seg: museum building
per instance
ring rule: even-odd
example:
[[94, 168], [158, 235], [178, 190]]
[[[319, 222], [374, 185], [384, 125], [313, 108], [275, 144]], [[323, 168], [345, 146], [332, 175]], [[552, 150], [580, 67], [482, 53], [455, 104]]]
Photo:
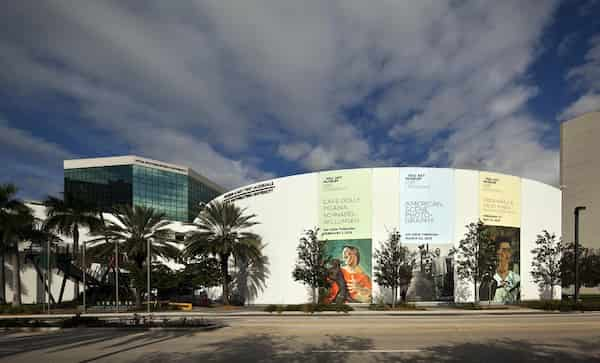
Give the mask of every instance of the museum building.
[[[216, 199], [233, 202], [255, 216], [258, 223], [252, 230], [261, 235], [266, 246], [263, 251], [268, 257], [270, 273], [264, 291], [251, 303], [262, 304], [295, 304], [310, 301], [310, 290], [292, 278], [299, 240], [307, 229], [319, 229], [319, 237], [326, 240], [327, 252], [332, 260], [332, 276], [340, 276], [335, 291], [324, 291], [325, 302], [372, 303], [389, 297], [389, 292], [379, 287], [374, 280], [375, 250], [394, 232], [399, 233], [402, 244], [409, 248], [413, 276], [406, 290], [408, 301], [468, 302], [474, 299], [473, 284], [458, 278], [456, 271], [456, 255], [453, 251], [467, 231], [466, 225], [481, 220], [495, 245], [497, 257], [493, 282], [480, 288], [480, 299], [498, 303], [511, 303], [521, 300], [535, 300], [549, 297], [549, 290], [540, 291], [531, 276], [532, 253], [537, 235], [546, 230], [561, 237], [561, 189], [540, 182], [515, 176], [484, 171], [440, 168], [389, 167], [325, 171], [282, 177], [245, 186], [222, 194]], [[560, 286], [554, 289], [555, 298], [560, 298]], [[501, 274], [498, 266], [505, 266]]]

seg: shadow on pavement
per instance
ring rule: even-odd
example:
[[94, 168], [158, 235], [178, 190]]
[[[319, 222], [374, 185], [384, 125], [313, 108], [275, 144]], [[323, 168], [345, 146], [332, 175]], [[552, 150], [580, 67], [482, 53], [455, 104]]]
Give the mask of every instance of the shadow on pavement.
[[[506, 339], [479, 343], [463, 343], [422, 348], [419, 352], [378, 352], [371, 339], [367, 339], [344, 336], [323, 336], [324, 343], [313, 345], [301, 345], [294, 337], [276, 338], [265, 334], [238, 338], [197, 347], [207, 352], [175, 353], [153, 353], [142, 356], [137, 362], [151, 363], [156, 362], [200, 362], [204, 361], [217, 362], [260, 362], [264, 363], [277, 362], [332, 362], [337, 363], [354, 361], [359, 362], [405, 362], [409, 363], [430, 362], [482, 362], [487, 363], [528, 362], [600, 362], [598, 353], [599, 339], [594, 342], [569, 340], [562, 344], [537, 344]], [[594, 347], [595, 352], [590, 351], [590, 347]]]
[[[110, 350], [110, 352], [93, 358], [89, 361], [116, 355], [121, 352], [146, 346], [187, 335], [191, 335], [195, 333], [194, 329], [171, 331], [167, 330], [147, 331], [143, 330], [113, 329], [92, 328], [90, 329], [71, 329], [39, 334], [23, 335], [8, 334], [0, 337], [0, 359], [23, 353], [28, 353], [40, 350], [46, 350], [45, 353], [51, 353], [60, 352], [72, 349], [77, 349], [96, 344], [102, 345], [101, 350]], [[111, 349], [122, 347], [124, 349], [113, 350]], [[120, 341], [123, 337], [127, 339]]]

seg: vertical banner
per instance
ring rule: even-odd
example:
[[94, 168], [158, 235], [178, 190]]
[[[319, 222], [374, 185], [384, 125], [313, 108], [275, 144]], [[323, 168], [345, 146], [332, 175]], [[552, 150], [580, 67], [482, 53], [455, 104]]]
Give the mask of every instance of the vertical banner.
[[480, 182], [479, 193], [480, 218], [484, 224], [492, 226], [520, 227], [521, 193], [521, 181], [519, 177], [487, 172], [479, 172], [479, 178]]
[[494, 265], [486, 268], [495, 272], [489, 281], [482, 283], [480, 291], [481, 300], [490, 300], [495, 303], [506, 304], [515, 303], [520, 300], [520, 236], [521, 202], [521, 181], [519, 177], [487, 172], [480, 172], [480, 186], [479, 190], [480, 200], [480, 218], [486, 226], [486, 230], [490, 244], [493, 244], [494, 258]]
[[400, 168], [400, 202], [401, 206], [400, 227], [403, 243], [451, 243], [453, 236], [454, 214], [454, 174], [452, 169], [410, 168]]
[[402, 242], [407, 245], [413, 256], [413, 277], [407, 291], [408, 298], [417, 301], [449, 301], [453, 299], [454, 288], [453, 259], [449, 254], [452, 246], [455, 208], [454, 171], [450, 169], [418, 168], [400, 168], [400, 232]]
[[319, 218], [320, 238], [327, 240], [327, 251], [331, 259], [328, 278], [329, 286], [326, 290], [323, 299], [324, 303], [339, 303], [344, 302], [371, 303], [372, 279], [372, 244], [371, 237], [372, 209], [371, 169], [358, 169], [324, 172], [319, 173]]

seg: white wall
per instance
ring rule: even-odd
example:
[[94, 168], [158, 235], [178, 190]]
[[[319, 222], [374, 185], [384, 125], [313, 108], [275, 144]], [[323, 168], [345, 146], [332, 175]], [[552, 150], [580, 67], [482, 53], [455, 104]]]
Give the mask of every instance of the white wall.
[[312, 229], [318, 226], [317, 206], [318, 202], [318, 174], [312, 173], [274, 179], [274, 192], [236, 201], [237, 205], [248, 208], [248, 212], [256, 214], [260, 223], [254, 227], [253, 231], [261, 235], [266, 246], [264, 252], [269, 257], [270, 267], [270, 276], [267, 282], [267, 287], [263, 294], [251, 303], [263, 304], [268, 303], [302, 303], [307, 301], [309, 297], [309, 290], [303, 285], [293, 280], [292, 271], [295, 264], [297, 254], [296, 250], [299, 239], [306, 229]]
[[[400, 176], [398, 168], [374, 168], [372, 171], [372, 245], [373, 251], [380, 246], [380, 243], [386, 240], [394, 229], [399, 230], [400, 214], [400, 201], [399, 188]], [[391, 296], [391, 291], [385, 291], [373, 281], [372, 297], [375, 299], [381, 295]]]
[[[457, 169], [455, 172], [455, 215], [454, 241], [454, 246], [458, 247], [460, 239], [463, 239], [467, 230], [466, 225], [478, 221], [479, 217], [479, 175], [478, 171]], [[472, 283], [458, 279], [455, 266], [455, 301], [461, 303], [474, 301], [474, 288]]]
[[[539, 288], [533, 281], [531, 274], [531, 264], [533, 257], [531, 251], [535, 246], [536, 237], [544, 230], [554, 233], [559, 237], [561, 236], [561, 190], [533, 180], [523, 179], [522, 186], [521, 243], [520, 255], [522, 272], [521, 293], [521, 300], [536, 300], [542, 298], [549, 298], [549, 292], [540, 292]], [[560, 286], [556, 286], [554, 290], [554, 298], [561, 298], [561, 290]]]

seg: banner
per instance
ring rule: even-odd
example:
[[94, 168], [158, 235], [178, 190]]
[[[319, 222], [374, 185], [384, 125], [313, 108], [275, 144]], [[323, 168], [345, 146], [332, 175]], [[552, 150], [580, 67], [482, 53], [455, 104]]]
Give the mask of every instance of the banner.
[[520, 301], [521, 284], [520, 271], [520, 228], [499, 226], [486, 226], [485, 231], [490, 242], [494, 245], [495, 257], [491, 264], [483, 268], [488, 271], [494, 271], [491, 279], [482, 281], [480, 288], [480, 299], [483, 301], [491, 301], [500, 304], [513, 304]]
[[521, 181], [519, 177], [487, 172], [480, 172], [479, 177], [480, 181], [479, 196], [480, 203], [479, 208], [481, 221], [487, 225], [493, 226], [520, 227], [521, 191]]
[[400, 168], [400, 231], [402, 242], [422, 244], [422, 243], [443, 244], [451, 242], [453, 237], [454, 213], [454, 174], [452, 169], [406, 168]]
[[327, 253], [331, 259], [328, 268], [328, 285], [322, 296], [322, 302], [327, 303], [372, 303], [372, 242], [371, 238], [372, 202], [371, 169], [359, 169], [325, 172], [319, 173], [319, 218], [320, 238], [327, 241]]
[[348, 170], [324, 172], [319, 173], [319, 225], [321, 238], [330, 240], [371, 238], [371, 223], [372, 217], [371, 208], [372, 204], [371, 173], [371, 169], [359, 169], [355, 170]]

